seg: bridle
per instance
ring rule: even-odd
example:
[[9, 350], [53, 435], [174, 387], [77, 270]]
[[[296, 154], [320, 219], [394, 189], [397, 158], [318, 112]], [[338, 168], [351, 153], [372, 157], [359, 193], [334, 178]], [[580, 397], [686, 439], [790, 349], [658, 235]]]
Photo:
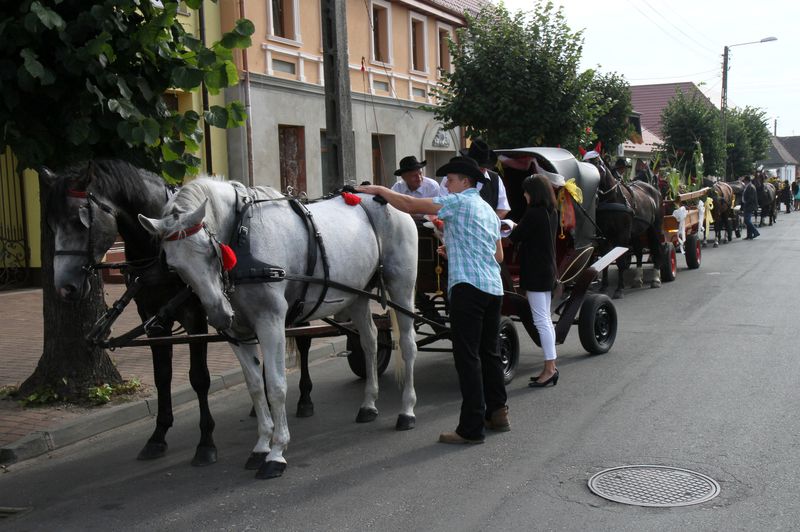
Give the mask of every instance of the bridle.
[[85, 250], [63, 249], [54, 250], [54, 256], [74, 256], [85, 257], [86, 263], [81, 269], [84, 273], [85, 278], [96, 273], [97, 269], [97, 264], [94, 260], [94, 253], [93, 255], [94, 243], [92, 230], [94, 223], [94, 212], [90, 205], [93, 203], [99, 208], [110, 215], [114, 217], [114, 212], [112, 208], [98, 199], [93, 193], [83, 190], [67, 189], [67, 196], [73, 198], [81, 198], [86, 199], [85, 208], [87, 209], [89, 222], [87, 229], [87, 246]]
[[178, 230], [163, 237], [161, 241], [175, 241], [184, 239], [190, 236], [194, 235], [202, 230], [206, 233], [209, 238], [210, 244], [219, 265], [219, 275], [222, 283], [224, 296], [229, 299], [229, 294], [233, 292], [233, 284], [230, 280], [230, 276], [224, 267], [224, 263], [220, 249], [220, 243], [215, 234], [211, 232], [203, 221], [187, 228]]

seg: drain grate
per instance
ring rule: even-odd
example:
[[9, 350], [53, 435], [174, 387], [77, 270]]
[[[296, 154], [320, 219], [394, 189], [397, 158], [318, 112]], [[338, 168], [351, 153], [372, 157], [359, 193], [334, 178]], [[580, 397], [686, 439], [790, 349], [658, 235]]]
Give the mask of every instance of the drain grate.
[[689, 470], [672, 467], [652, 465], [632, 465], [606, 469], [592, 476], [588, 483], [589, 489], [597, 495], [609, 500], [625, 504], [652, 507], [663, 507], [686, 506], [705, 502], [717, 496], [720, 491], [719, 484], [708, 476]]

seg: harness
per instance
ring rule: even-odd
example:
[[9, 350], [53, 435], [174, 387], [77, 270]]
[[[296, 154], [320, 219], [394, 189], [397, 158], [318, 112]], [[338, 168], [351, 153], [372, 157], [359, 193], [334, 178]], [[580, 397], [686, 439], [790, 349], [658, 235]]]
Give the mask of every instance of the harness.
[[[286, 325], [306, 322], [323, 303], [329, 289], [333, 288], [352, 293], [374, 297], [368, 290], [374, 286], [378, 287], [378, 297], [384, 309], [387, 305], [387, 301], [383, 273], [381, 241], [371, 214], [363, 203], [359, 203], [369, 222], [376, 240], [378, 252], [378, 265], [368, 285], [362, 290], [353, 288], [330, 279], [330, 265], [324, 242], [313, 215], [300, 198], [289, 194], [274, 198], [259, 197], [258, 189], [249, 189], [239, 183], [231, 183], [236, 193], [236, 220], [229, 242], [237, 257], [237, 263], [230, 272], [223, 272], [223, 282], [227, 292], [232, 292], [234, 285], [270, 282], [293, 281], [303, 282], [300, 296], [291, 304], [286, 317]], [[252, 255], [250, 242], [253, 208], [257, 205], [277, 201], [286, 201], [303, 222], [309, 234], [305, 274], [295, 274], [287, 273], [285, 268], [262, 261]], [[306, 310], [305, 301], [310, 284], [320, 285], [322, 290], [311, 308]], [[199, 231], [193, 227], [169, 235], [163, 240], [175, 240], [184, 238]], [[220, 241], [202, 224], [198, 224], [207, 232], [214, 245], [212, 245], [221, 265], [222, 261], [219, 251]], [[318, 255], [321, 260], [323, 277], [319, 278], [313, 276], [318, 262]], [[344, 191], [354, 191], [351, 186], [321, 199], [329, 199]]]

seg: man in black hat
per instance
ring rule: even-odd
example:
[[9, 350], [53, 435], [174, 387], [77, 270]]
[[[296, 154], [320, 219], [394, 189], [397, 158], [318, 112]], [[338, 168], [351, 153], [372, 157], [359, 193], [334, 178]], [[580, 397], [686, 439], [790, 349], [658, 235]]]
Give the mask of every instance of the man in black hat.
[[631, 166], [625, 158], [621, 157], [616, 159], [613, 169], [618, 179], [625, 181], [629, 170]]
[[440, 190], [438, 183], [434, 180], [423, 175], [422, 169], [426, 164], [425, 160], [419, 162], [415, 156], [411, 155], [401, 159], [399, 167], [394, 173], [395, 176], [399, 176], [401, 180], [396, 182], [391, 188], [393, 191], [410, 196], [420, 198], [429, 198], [438, 197]]
[[[503, 219], [511, 210], [504, 184], [498, 173], [489, 169], [494, 168], [497, 161], [497, 157], [484, 140], [478, 138], [473, 140], [469, 148], [460, 150], [461, 155], [468, 157], [476, 161], [481, 170], [483, 177], [476, 187], [481, 196], [496, 212], [499, 218]], [[446, 178], [441, 181], [441, 195], [445, 197], [448, 193]]]
[[455, 431], [440, 433], [439, 442], [451, 444], [483, 444], [485, 428], [501, 432], [510, 430], [503, 367], [498, 351], [500, 314], [503, 292], [499, 263], [504, 259], [497, 215], [478, 193], [476, 187], [483, 174], [475, 161], [467, 157], [455, 157], [437, 170], [437, 176], [444, 175], [450, 193], [446, 196], [421, 199], [402, 195], [380, 186], [357, 186], [358, 191], [381, 196], [395, 208], [411, 214], [436, 214], [444, 223], [444, 238], [448, 263], [448, 286], [453, 354], [462, 396], [462, 402], [458, 426]]

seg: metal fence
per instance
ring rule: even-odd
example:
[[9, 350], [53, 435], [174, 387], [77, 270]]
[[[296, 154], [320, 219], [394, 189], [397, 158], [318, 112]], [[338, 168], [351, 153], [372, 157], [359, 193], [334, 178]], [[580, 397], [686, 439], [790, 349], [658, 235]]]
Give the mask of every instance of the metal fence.
[[28, 271], [29, 251], [27, 245], [27, 233], [22, 176], [16, 172], [17, 161], [13, 154], [8, 150], [0, 155], [0, 290], [6, 290], [24, 285], [27, 279]]

